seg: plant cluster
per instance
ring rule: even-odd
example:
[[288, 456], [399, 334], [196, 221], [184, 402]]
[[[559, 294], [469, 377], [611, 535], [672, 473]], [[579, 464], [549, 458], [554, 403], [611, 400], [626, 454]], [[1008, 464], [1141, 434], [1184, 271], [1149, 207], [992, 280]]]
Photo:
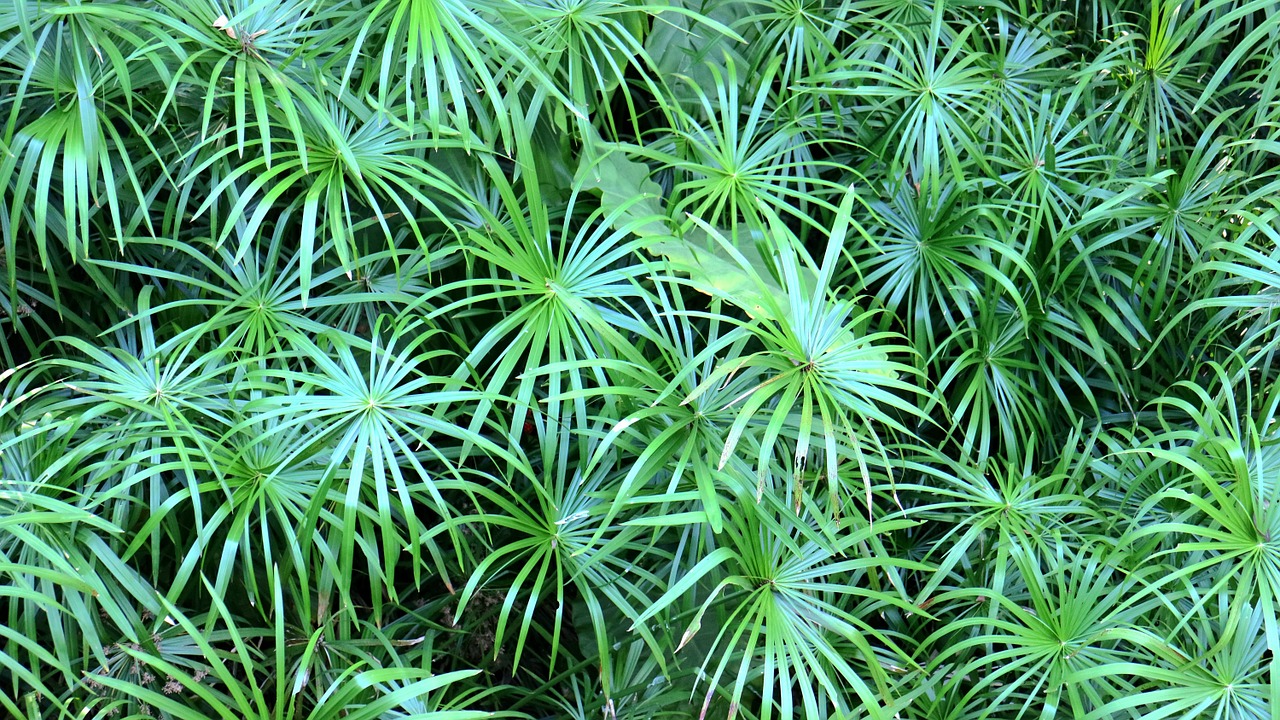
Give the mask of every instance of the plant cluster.
[[0, 312], [0, 709], [13, 718], [159, 717], [192, 720], [560, 718], [927, 719], [1274, 718], [1280, 705], [1280, 234], [1280, 2], [1272, 0], [130, 0], [5, 0], [0, 6]]

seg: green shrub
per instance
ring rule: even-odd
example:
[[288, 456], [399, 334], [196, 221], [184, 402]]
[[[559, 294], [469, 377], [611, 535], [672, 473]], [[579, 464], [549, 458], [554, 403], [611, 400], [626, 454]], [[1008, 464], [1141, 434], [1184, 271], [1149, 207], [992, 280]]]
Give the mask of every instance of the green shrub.
[[1280, 373], [1280, 1], [952, 3], [861, 0], [10, 0], [0, 5], [0, 252], [5, 267], [0, 422], [0, 708], [15, 718], [162, 717], [196, 720], [556, 718], [1065, 719], [1279, 718]]

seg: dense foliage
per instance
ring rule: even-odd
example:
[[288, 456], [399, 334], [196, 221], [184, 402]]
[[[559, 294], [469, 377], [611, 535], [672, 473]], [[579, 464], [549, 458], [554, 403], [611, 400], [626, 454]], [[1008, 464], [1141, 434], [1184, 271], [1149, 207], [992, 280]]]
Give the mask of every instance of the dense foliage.
[[2, 0], [0, 11], [0, 203], [4, 371], [0, 383], [0, 705], [11, 717], [332, 718], [1076, 718], [1276, 718], [1280, 701], [1280, 332], [1280, 2], [1270, 0], [994, 2], [965, 0]]

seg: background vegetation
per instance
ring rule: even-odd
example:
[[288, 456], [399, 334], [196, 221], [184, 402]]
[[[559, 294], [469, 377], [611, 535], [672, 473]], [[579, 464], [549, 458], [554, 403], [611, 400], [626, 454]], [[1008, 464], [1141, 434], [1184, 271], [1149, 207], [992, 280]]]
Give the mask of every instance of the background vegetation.
[[1280, 393], [1276, 389], [1280, 315], [1280, 4], [1272, 0], [981, 0], [107, 0], [6, 0], [0, 7], [0, 212], [4, 371], [0, 379], [0, 706], [11, 717], [334, 718], [1076, 718], [1274, 718], [1280, 705]]

